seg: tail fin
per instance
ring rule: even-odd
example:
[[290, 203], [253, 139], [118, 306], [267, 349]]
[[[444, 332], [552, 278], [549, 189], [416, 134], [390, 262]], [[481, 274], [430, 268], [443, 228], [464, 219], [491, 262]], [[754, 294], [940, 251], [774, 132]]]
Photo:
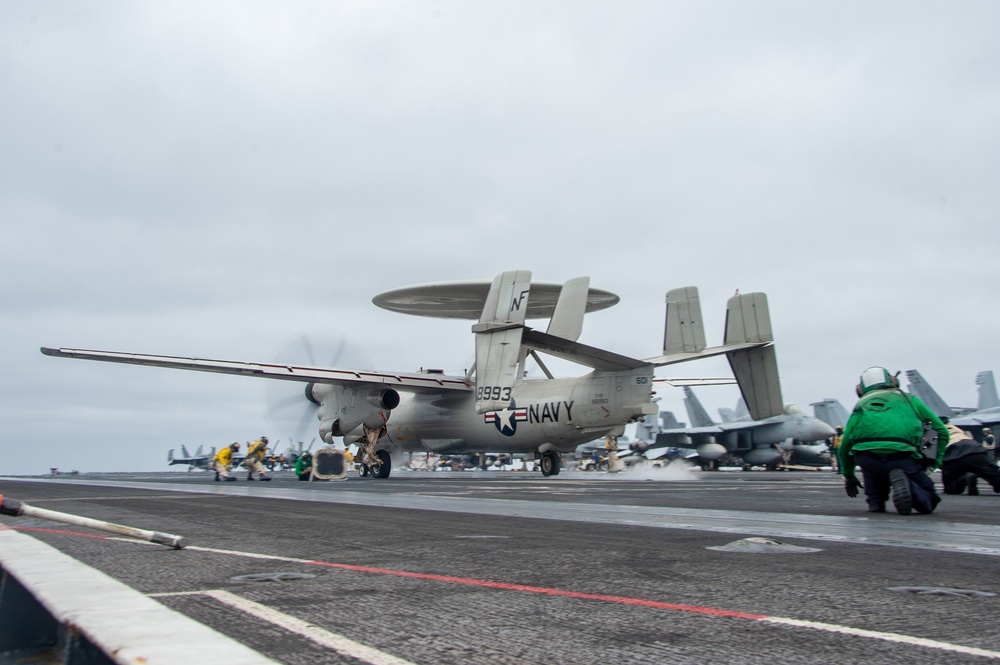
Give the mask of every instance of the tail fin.
[[692, 427], [710, 427], [716, 424], [712, 420], [690, 387], [685, 386], [683, 389], [685, 395], [684, 400], [685, 405], [688, 415]]
[[167, 460], [168, 462], [172, 462], [174, 458], [173, 454], [174, 450], [170, 449], [168, 452], [168, 456]]
[[661, 430], [682, 429], [685, 424], [678, 421], [672, 411], [661, 411], [660, 414], [661, 426]]
[[976, 381], [978, 388], [978, 410], [982, 410], [1000, 407], [1000, 399], [998, 395], [993, 373], [992, 371], [982, 371], [977, 374]]
[[669, 355], [683, 353], [696, 353], [705, 349], [706, 345], [698, 291], [696, 287], [682, 287], [668, 291], [666, 298], [666, 311], [663, 355]]
[[825, 398], [822, 401], [810, 404], [813, 408], [814, 417], [832, 427], [845, 426], [849, 415], [839, 401], [833, 398]]
[[476, 360], [477, 412], [481, 413], [508, 408], [511, 402], [511, 392], [519, 377], [518, 371], [520, 351], [531, 281], [531, 271], [507, 271], [497, 276], [492, 283], [478, 324], [473, 326], [473, 331], [476, 335]]
[[183, 454], [185, 458], [191, 458], [192, 456], [187, 450], [185, 445], [181, 445], [182, 454]]
[[586, 309], [589, 290], [589, 277], [579, 277], [567, 281], [563, 285], [547, 330], [549, 334], [573, 341], [577, 340], [581, 334]]
[[[729, 352], [726, 354], [752, 419], [759, 420], [782, 414], [784, 410], [782, 400], [775, 350], [773, 346], [769, 345]], [[728, 300], [724, 344], [757, 343], [773, 343], [773, 338], [766, 295], [762, 293], [737, 294]]]
[[741, 396], [737, 401], [734, 411], [735, 419], [745, 419], [749, 418], [749, 411], [745, 401]]
[[905, 371], [908, 383], [909, 392], [917, 396], [933, 412], [940, 417], [954, 417], [956, 414], [924, 379], [920, 373], [915, 369]]

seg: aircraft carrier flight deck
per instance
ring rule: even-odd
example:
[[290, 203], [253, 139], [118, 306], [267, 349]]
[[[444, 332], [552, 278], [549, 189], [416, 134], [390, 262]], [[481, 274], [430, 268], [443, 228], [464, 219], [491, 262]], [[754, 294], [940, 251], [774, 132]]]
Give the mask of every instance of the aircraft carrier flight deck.
[[33, 506], [181, 536], [190, 544], [181, 550], [30, 517], [0, 516], [0, 529], [9, 527], [42, 542], [279, 663], [782, 663], [976, 663], [1000, 659], [1000, 632], [993, 627], [1000, 612], [1000, 494], [946, 496], [934, 515], [869, 514], [862, 499], [846, 498], [840, 476], [829, 472], [687, 472], [683, 474], [568, 472], [547, 479], [529, 472], [401, 472], [384, 480], [348, 476], [345, 480], [304, 483], [289, 471], [275, 473], [273, 482], [215, 483], [208, 472], [188, 472], [1, 478], [0, 493]]

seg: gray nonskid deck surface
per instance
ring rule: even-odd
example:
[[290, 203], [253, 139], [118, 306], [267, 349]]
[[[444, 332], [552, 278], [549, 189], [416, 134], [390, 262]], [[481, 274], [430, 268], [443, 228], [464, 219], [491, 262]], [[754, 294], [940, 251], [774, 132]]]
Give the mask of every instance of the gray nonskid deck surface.
[[[1, 524], [13, 526], [281, 663], [359, 663], [394, 657], [422, 665], [508, 663], [801, 663], [854, 662], [887, 665], [908, 661], [946, 665], [1000, 660], [1000, 635], [970, 617], [996, 616], [1000, 606], [1000, 532], [1000, 495], [946, 497], [939, 514], [928, 516], [868, 515], [861, 500], [848, 500], [834, 474], [705, 474], [686, 482], [639, 482], [593, 474], [548, 479], [522, 475], [413, 474], [377, 481], [356, 478], [334, 483], [300, 483], [289, 473], [275, 473], [272, 483], [213, 483], [209, 474], [193, 473], [86, 475], [65, 479], [0, 479], [0, 492], [40, 507], [186, 536], [192, 547], [180, 551], [140, 542], [81, 537], [80, 530], [42, 521], [0, 517]], [[787, 552], [728, 549], [749, 536], [767, 536], [790, 546]], [[344, 655], [329, 646], [343, 637], [375, 650], [376, 658]], [[291, 578], [261, 582], [248, 581], [281, 573]], [[943, 590], [946, 594], [909, 592], [916, 587]]]

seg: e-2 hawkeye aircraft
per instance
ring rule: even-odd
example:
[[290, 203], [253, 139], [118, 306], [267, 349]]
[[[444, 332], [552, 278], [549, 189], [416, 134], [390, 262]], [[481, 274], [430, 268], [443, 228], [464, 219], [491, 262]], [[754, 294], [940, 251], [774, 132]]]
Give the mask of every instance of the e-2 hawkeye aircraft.
[[[579, 444], [603, 436], [622, 436], [626, 425], [657, 412], [653, 388], [656, 367], [725, 354], [749, 409], [754, 418], [764, 418], [782, 413], [781, 394], [766, 295], [762, 293], [737, 294], [728, 301], [723, 345], [707, 348], [696, 287], [673, 288], [667, 295], [663, 354], [639, 360], [577, 342], [586, 313], [609, 307], [620, 301], [617, 295], [589, 287], [589, 277], [574, 278], [562, 284], [532, 282], [530, 270], [502, 272], [492, 281], [438, 283], [394, 290], [375, 296], [373, 303], [391, 311], [437, 317], [479, 319], [472, 327], [476, 348], [475, 365], [462, 377], [436, 372], [402, 373], [187, 358], [89, 350], [41, 348], [42, 353], [53, 356], [260, 377], [304, 383], [304, 399], [315, 405], [321, 439], [332, 446], [335, 437], [343, 437], [344, 445], [357, 444], [361, 475], [388, 478], [393, 453], [420, 451], [439, 453], [495, 452], [537, 454], [543, 476], [559, 474], [562, 453], [573, 451]], [[554, 378], [539, 355], [546, 354], [591, 368], [590, 374], [571, 378]], [[524, 368], [529, 356], [542, 370], [546, 378], [526, 378]], [[546, 333], [525, 326], [525, 320], [550, 317]]]

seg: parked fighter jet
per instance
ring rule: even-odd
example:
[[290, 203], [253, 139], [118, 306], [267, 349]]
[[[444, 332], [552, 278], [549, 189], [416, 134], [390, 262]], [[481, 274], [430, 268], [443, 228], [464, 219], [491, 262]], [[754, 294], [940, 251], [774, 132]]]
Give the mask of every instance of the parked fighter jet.
[[[585, 313], [607, 308], [620, 301], [617, 295], [589, 287], [589, 277], [574, 278], [564, 284], [532, 283], [530, 271], [508, 271], [489, 282], [459, 282], [424, 285], [386, 292], [372, 299], [377, 306], [401, 313], [450, 318], [472, 318], [476, 352], [475, 366], [464, 376], [450, 376], [438, 371], [399, 373], [186, 358], [88, 350], [42, 348], [42, 353], [53, 356], [252, 376], [303, 383], [305, 400], [314, 405], [321, 439], [328, 444], [341, 437], [346, 445], [357, 444], [362, 476], [389, 477], [393, 452], [418, 451], [457, 453], [484, 451], [537, 454], [545, 477], [559, 473], [562, 453], [574, 450], [578, 444], [606, 435], [622, 436], [626, 425], [658, 410], [652, 399], [655, 367], [725, 354], [754, 418], [767, 418], [781, 413], [780, 389], [766, 296], [762, 293], [738, 294], [728, 301], [723, 345], [707, 348], [696, 287], [669, 290], [662, 354], [642, 360], [578, 343]], [[539, 354], [548, 354], [592, 369], [588, 375], [555, 379]], [[524, 325], [528, 318], [550, 318], [546, 333]], [[530, 357], [547, 378], [526, 378], [525, 365]]]
[[182, 444], [181, 449], [183, 457], [179, 458], [174, 458], [174, 449], [170, 449], [168, 453], [168, 461], [169, 465], [180, 465], [184, 464], [188, 465], [188, 472], [196, 468], [207, 470], [211, 467], [211, 461], [216, 451], [214, 446], [207, 455], [202, 452], [203, 448], [200, 444], [193, 456], [187, 451], [186, 447]]
[[1000, 404], [992, 371], [983, 371], [978, 373], [976, 379], [978, 390], [978, 404], [976, 409], [949, 407], [917, 370], [908, 370], [905, 372], [908, 382], [909, 392], [915, 395], [940, 417], [947, 417], [950, 423], [970, 432], [978, 441], [983, 427], [994, 427], [1000, 424]]
[[[173, 457], [174, 450], [170, 449], [168, 453], [168, 459], [169, 465], [188, 464], [190, 471], [196, 468], [206, 470], [212, 469], [212, 461], [216, 453], [216, 448], [213, 446], [208, 454], [203, 453], [203, 447], [199, 446], [194, 455], [191, 455], [182, 443], [181, 450], [184, 457], [180, 458]], [[232, 459], [231, 466], [236, 466], [243, 461], [246, 453], [238, 452], [233, 454]]]
[[684, 387], [685, 404], [691, 426], [686, 428], [666, 429], [657, 434], [654, 446], [694, 449], [703, 466], [710, 466], [728, 454], [737, 458], [746, 466], [760, 465], [774, 467], [783, 461], [782, 448], [788, 451], [786, 462], [810, 465], [829, 463], [829, 455], [824, 440], [835, 435], [834, 429], [822, 421], [808, 415], [798, 405], [790, 404], [784, 408], [783, 413], [762, 419], [751, 417], [742, 401], [736, 407], [733, 420], [719, 424], [713, 421], [690, 387]]

